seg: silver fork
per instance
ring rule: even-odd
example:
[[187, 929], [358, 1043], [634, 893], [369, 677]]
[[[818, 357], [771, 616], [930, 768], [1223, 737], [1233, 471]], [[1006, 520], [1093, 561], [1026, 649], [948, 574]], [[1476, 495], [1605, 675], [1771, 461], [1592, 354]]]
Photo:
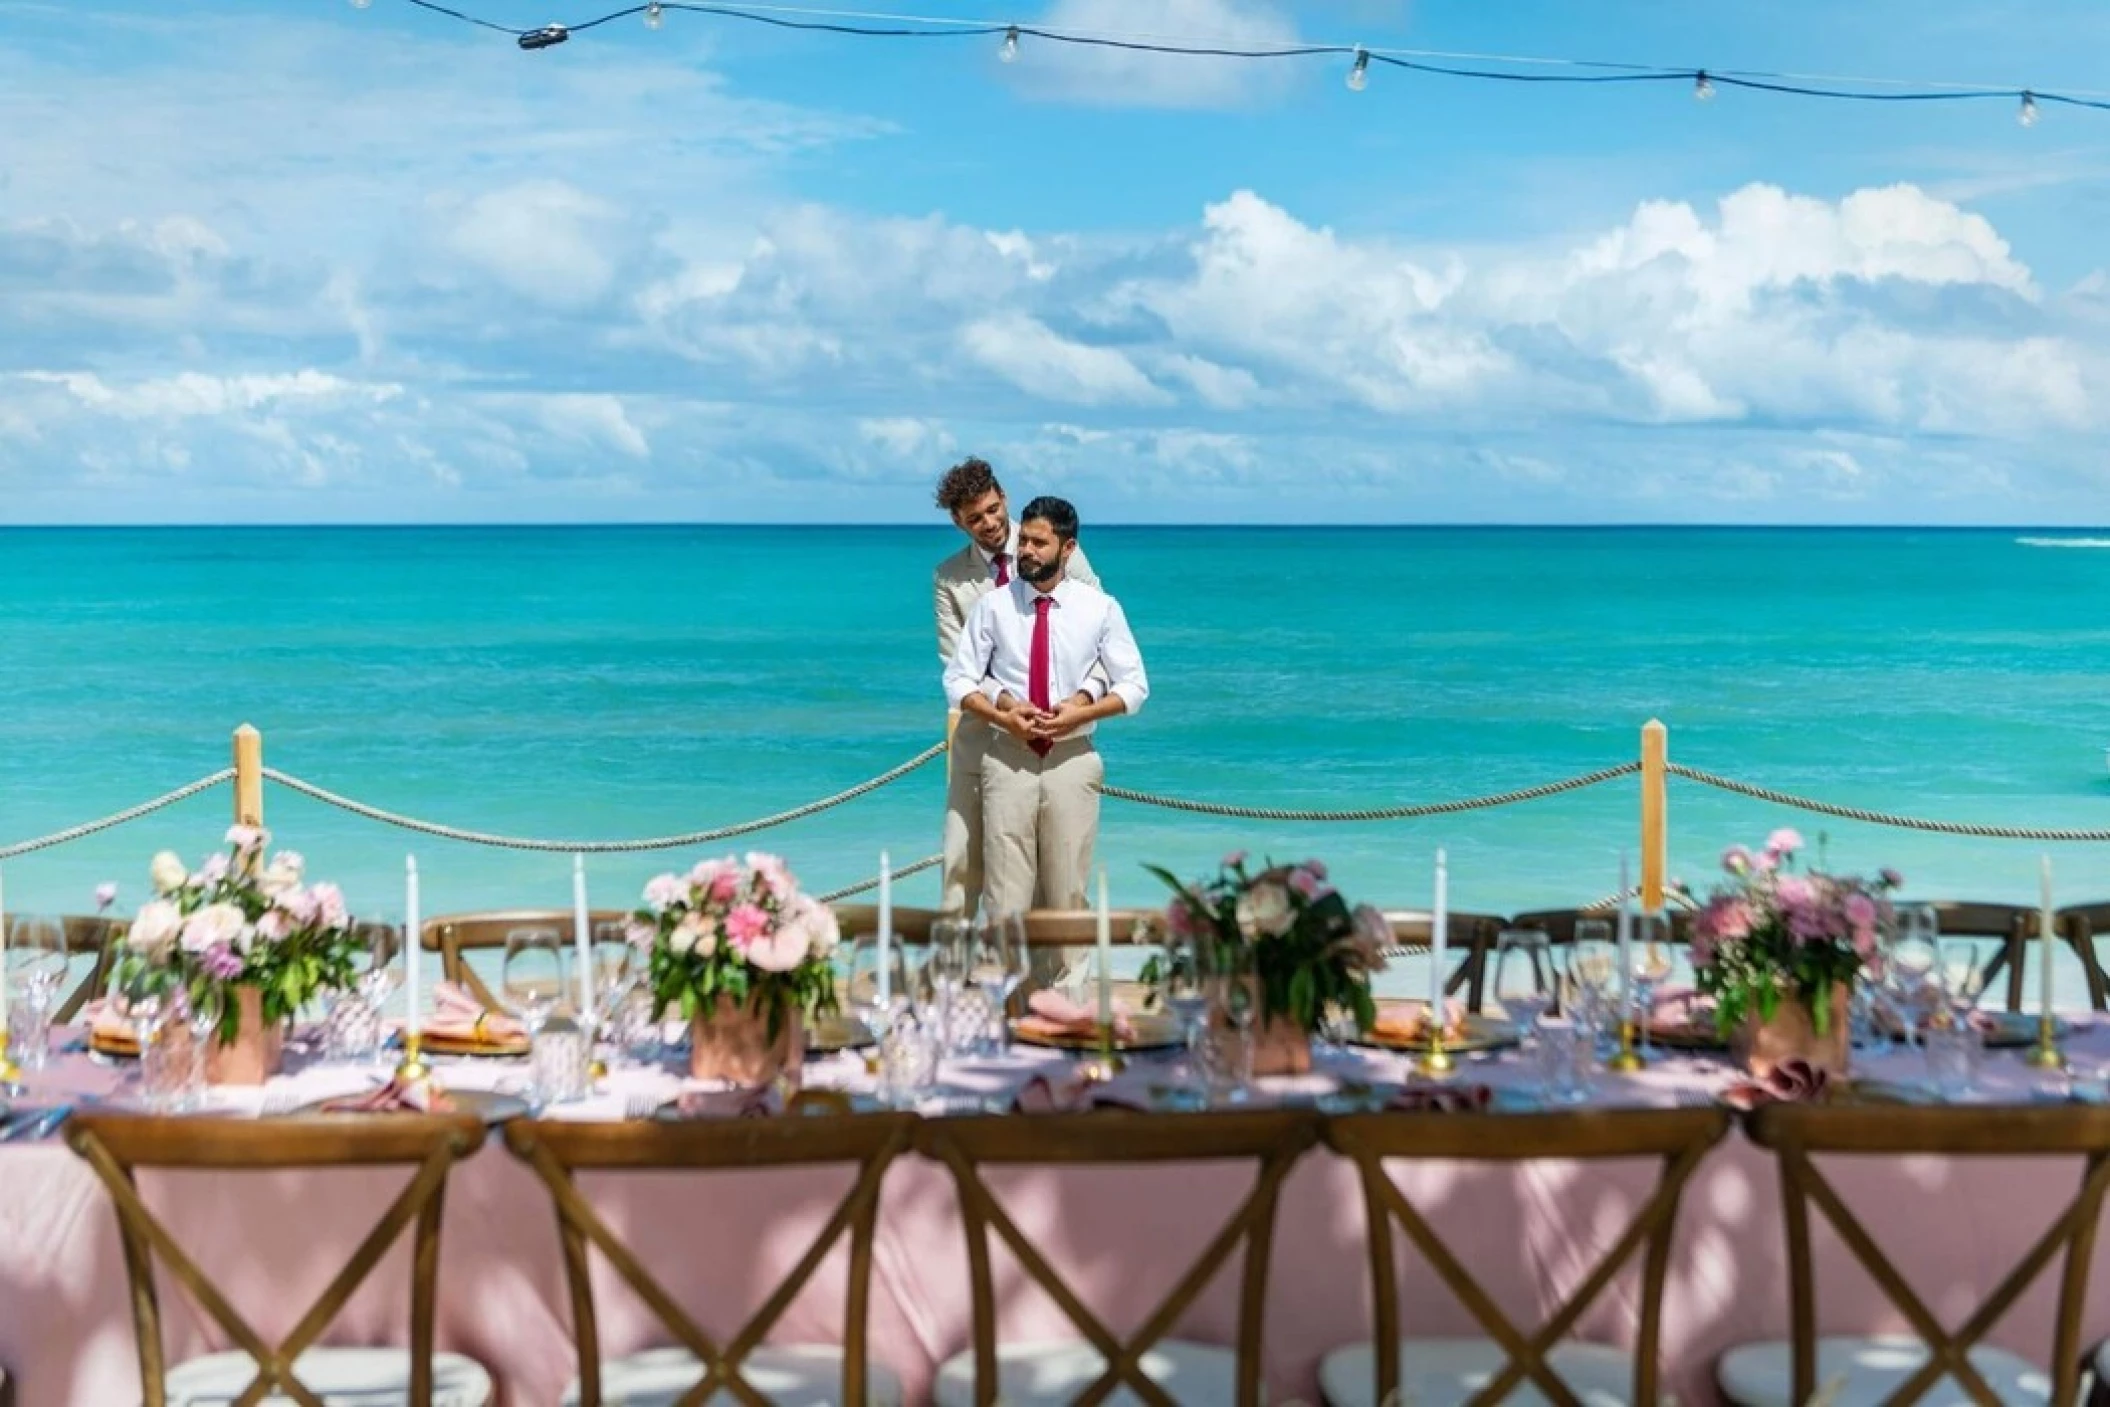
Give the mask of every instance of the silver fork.
[[656, 1113], [661, 1101], [654, 1096], [633, 1094], [625, 1098], [623, 1117], [627, 1120], [651, 1119]]

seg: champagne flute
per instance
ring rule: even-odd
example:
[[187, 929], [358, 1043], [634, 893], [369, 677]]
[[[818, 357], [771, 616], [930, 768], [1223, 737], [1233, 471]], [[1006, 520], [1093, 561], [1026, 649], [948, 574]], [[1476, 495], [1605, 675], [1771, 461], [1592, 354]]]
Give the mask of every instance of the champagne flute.
[[1516, 1024], [1522, 1037], [1530, 1039], [1540, 1018], [1547, 1014], [1552, 1004], [1548, 983], [1554, 972], [1550, 938], [1537, 929], [1505, 929], [1498, 934], [1494, 993], [1506, 1019]]
[[9, 1011], [10, 1051], [23, 1069], [42, 1070], [49, 1062], [49, 1018], [68, 966], [63, 921], [53, 916], [23, 915], [9, 921], [6, 980], [20, 995]]
[[589, 956], [595, 1005], [593, 1038], [612, 1045], [615, 1060], [619, 1064], [627, 1044], [618, 1028], [624, 1014], [630, 1008], [632, 996], [641, 978], [636, 947], [629, 940], [622, 922], [602, 921], [593, 926]]
[[508, 1008], [522, 1022], [531, 1044], [553, 1013], [566, 988], [563, 945], [557, 930], [550, 928], [520, 928], [507, 932], [502, 973], [502, 998]]
[[959, 998], [969, 979], [972, 968], [974, 923], [964, 918], [950, 917], [936, 920], [931, 925], [931, 941], [926, 971], [936, 1019], [931, 1028], [941, 1033], [943, 1051], [950, 1056], [962, 1053], [962, 1033], [954, 1029], [961, 1004]]
[[1617, 953], [1611, 938], [1611, 924], [1601, 920], [1583, 920], [1576, 924], [1576, 936], [1569, 962], [1569, 977], [1576, 994], [1576, 1019], [1591, 1032], [1592, 1041], [1598, 1041], [1603, 1036], [1612, 983], [1617, 970]]
[[901, 943], [890, 943], [883, 955], [876, 932], [856, 935], [848, 949], [844, 983], [844, 1001], [853, 1016], [879, 1041], [883, 1042], [898, 1016], [909, 1008], [912, 992]]
[[1654, 1000], [1657, 987], [1672, 972], [1668, 953], [1669, 923], [1665, 914], [1643, 913], [1634, 916], [1631, 949], [1632, 970], [1624, 975], [1627, 983], [1627, 1003], [1639, 1031], [1638, 1055], [1645, 1062], [1653, 1062], [1656, 1057], [1651, 1035], [1654, 1019]]

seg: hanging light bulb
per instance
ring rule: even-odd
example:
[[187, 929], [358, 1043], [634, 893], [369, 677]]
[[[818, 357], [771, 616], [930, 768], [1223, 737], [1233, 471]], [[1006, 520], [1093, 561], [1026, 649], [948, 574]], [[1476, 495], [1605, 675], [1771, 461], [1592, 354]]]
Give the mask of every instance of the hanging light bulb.
[[1693, 92], [1693, 97], [1696, 101], [1705, 102], [1713, 100], [1716, 95], [1716, 88], [1706, 71], [1702, 70], [1696, 74]]
[[2016, 120], [2020, 125], [2026, 128], [2035, 126], [2040, 118], [2039, 108], [2032, 92], [2026, 91], [2022, 94]]
[[1369, 53], [1358, 45], [1356, 50], [1353, 65], [1345, 80], [1348, 89], [1355, 92], [1362, 92], [1368, 87], [1368, 77]]
[[643, 21], [646, 28], [657, 31], [662, 28], [664, 23], [664, 11], [661, 0], [649, 0], [644, 10]]
[[1000, 60], [1005, 63], [1015, 63], [1020, 55], [1019, 30], [1015, 25], [1008, 29], [1000, 49]]

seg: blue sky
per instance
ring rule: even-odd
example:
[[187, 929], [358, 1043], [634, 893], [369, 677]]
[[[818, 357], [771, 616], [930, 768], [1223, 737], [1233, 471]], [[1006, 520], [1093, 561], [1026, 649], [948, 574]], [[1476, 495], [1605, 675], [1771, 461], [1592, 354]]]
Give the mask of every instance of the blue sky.
[[[657, 33], [627, 18], [540, 54], [393, 0], [0, 4], [0, 521], [926, 521], [935, 476], [966, 452], [994, 459], [1015, 492], [1062, 491], [1096, 521], [2102, 523], [2110, 520], [2110, 114], [2051, 107], [2026, 131], [2007, 102], [1874, 106], [1724, 92], [1703, 106], [1679, 83], [1592, 90], [1475, 83], [1380, 68], [1351, 94], [1343, 58], [1251, 63], [1062, 50], [1033, 40], [1006, 66], [993, 39], [893, 42], [806, 35], [677, 11]], [[1656, 0], [1041, 0], [1005, 11], [970, 0], [919, 0], [917, 13], [1249, 43], [1319, 42], [1951, 81], [2052, 90], [2110, 90], [2110, 13], [2097, 2], [1678, 5]], [[464, 8], [509, 25], [592, 18], [560, 1], [464, 0]]]

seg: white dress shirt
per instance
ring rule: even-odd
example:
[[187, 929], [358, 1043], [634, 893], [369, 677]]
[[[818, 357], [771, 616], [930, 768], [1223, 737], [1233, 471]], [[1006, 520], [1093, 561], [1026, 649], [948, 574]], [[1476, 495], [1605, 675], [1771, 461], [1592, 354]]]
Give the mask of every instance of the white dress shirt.
[[[1068, 576], [1049, 595], [1049, 700], [1053, 706], [1089, 688], [1088, 675], [1096, 663], [1104, 669], [1110, 691], [1122, 697], [1128, 714], [1139, 712], [1149, 692], [1142, 658], [1119, 602], [1104, 592]], [[953, 657], [943, 676], [948, 705], [957, 709], [968, 693], [980, 691], [993, 701], [1007, 690], [1016, 700], [1029, 701], [1032, 640], [1038, 612], [1034, 601], [1043, 594], [1016, 576], [1009, 586], [988, 592], [971, 608]], [[1085, 723], [1073, 735], [1089, 734], [1094, 725]]]

